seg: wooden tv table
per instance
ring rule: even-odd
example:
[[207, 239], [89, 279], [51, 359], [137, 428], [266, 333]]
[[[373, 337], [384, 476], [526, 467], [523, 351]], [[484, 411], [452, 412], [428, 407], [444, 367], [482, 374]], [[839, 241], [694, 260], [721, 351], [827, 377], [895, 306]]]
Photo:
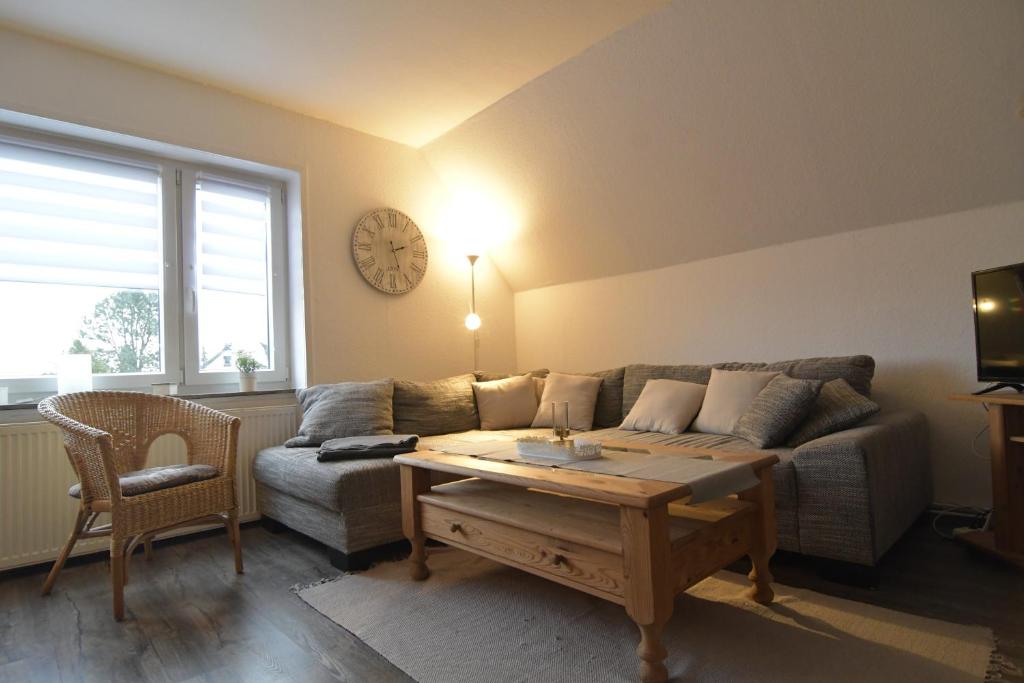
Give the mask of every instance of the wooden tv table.
[[[773, 481], [770, 467], [779, 460], [775, 455], [674, 447], [644, 446], [642, 450], [750, 463], [761, 484], [733, 497], [692, 505], [686, 504], [691, 492], [687, 485], [493, 461], [468, 456], [422, 451], [394, 457], [401, 466], [403, 531], [412, 543], [411, 578], [424, 581], [429, 575], [424, 539], [431, 538], [624, 606], [640, 630], [641, 679], [646, 683], [664, 682], [667, 677], [660, 631], [673, 613], [674, 596], [746, 555], [752, 559], [750, 598], [765, 605], [774, 600], [768, 563], [776, 548]], [[474, 478], [431, 487], [431, 469]], [[609, 442], [604, 445], [636, 449], [638, 444]]]
[[961, 540], [985, 552], [995, 555], [1024, 569], [1024, 395], [1015, 393], [990, 393], [985, 395], [965, 394], [950, 395], [951, 400], [968, 401], [987, 405], [990, 430], [990, 453], [993, 494], [992, 531], [972, 531], [956, 536]]

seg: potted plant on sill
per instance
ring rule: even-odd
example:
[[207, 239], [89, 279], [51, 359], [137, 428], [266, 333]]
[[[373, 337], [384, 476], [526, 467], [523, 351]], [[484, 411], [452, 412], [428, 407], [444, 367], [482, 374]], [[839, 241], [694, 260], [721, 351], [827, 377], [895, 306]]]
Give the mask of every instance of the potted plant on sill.
[[250, 392], [255, 391], [256, 385], [256, 371], [264, 366], [248, 352], [243, 350], [239, 350], [236, 357], [235, 364], [239, 372], [239, 387], [241, 392]]

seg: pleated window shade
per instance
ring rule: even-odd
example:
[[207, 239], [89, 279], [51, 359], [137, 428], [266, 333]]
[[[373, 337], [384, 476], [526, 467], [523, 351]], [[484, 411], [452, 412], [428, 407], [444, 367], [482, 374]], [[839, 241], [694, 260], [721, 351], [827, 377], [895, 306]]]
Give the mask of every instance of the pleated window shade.
[[120, 289], [160, 290], [161, 280], [161, 207], [160, 176], [157, 168], [115, 162], [0, 141], [0, 281], [113, 287]]
[[201, 178], [197, 180], [196, 197], [197, 254], [199, 262], [199, 288], [206, 290], [266, 296], [267, 286], [269, 211], [269, 194], [267, 190], [261, 190], [210, 179]]

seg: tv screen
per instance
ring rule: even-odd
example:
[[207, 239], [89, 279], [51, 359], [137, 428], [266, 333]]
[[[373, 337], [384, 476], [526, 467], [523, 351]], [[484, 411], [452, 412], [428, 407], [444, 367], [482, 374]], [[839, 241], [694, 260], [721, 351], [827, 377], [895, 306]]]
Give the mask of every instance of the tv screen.
[[978, 373], [978, 381], [999, 382], [1024, 382], [1024, 263], [973, 273], [974, 311]]

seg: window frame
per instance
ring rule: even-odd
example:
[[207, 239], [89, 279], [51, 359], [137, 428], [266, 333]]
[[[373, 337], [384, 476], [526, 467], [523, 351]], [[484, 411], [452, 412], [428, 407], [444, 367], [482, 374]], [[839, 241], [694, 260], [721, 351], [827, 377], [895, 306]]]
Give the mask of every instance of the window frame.
[[[267, 282], [269, 290], [269, 305], [268, 316], [274, 369], [256, 370], [257, 379], [272, 382], [287, 382], [289, 378], [288, 364], [287, 305], [287, 278], [286, 231], [284, 205], [284, 186], [279, 182], [246, 174], [181, 163], [178, 179], [181, 213], [180, 221], [182, 253], [181, 282], [183, 320], [181, 327], [184, 339], [183, 350], [183, 377], [185, 386], [198, 386], [229, 383], [237, 380], [238, 370], [201, 372], [199, 366], [199, 332], [198, 309], [197, 238], [195, 188], [198, 179], [207, 178], [267, 192], [270, 205], [270, 225]], [[191, 193], [192, 201], [184, 202], [185, 192]]]
[[[291, 381], [289, 372], [287, 213], [285, 209], [285, 186], [283, 181], [213, 164], [198, 164], [168, 156], [157, 155], [119, 146], [13, 128], [0, 124], [0, 141], [111, 162], [155, 169], [159, 175], [162, 225], [161, 251], [162, 275], [160, 336], [162, 373], [93, 374], [93, 389], [149, 389], [152, 384], [177, 383], [181, 394], [191, 386], [208, 390], [212, 384], [233, 384], [237, 382], [238, 371], [198, 373], [199, 343], [195, 304], [188, 312], [189, 290], [186, 284], [191, 269], [194, 288], [195, 193], [193, 188], [190, 199], [184, 188], [195, 186], [195, 178], [200, 175], [269, 191], [271, 214], [268, 284], [271, 293], [268, 312], [275, 370], [257, 370], [258, 380], [278, 383]], [[57, 376], [43, 375], [0, 378], [0, 385], [6, 386], [12, 394], [54, 394], [57, 390]], [[185, 185], [185, 179], [191, 173], [192, 185]]]

